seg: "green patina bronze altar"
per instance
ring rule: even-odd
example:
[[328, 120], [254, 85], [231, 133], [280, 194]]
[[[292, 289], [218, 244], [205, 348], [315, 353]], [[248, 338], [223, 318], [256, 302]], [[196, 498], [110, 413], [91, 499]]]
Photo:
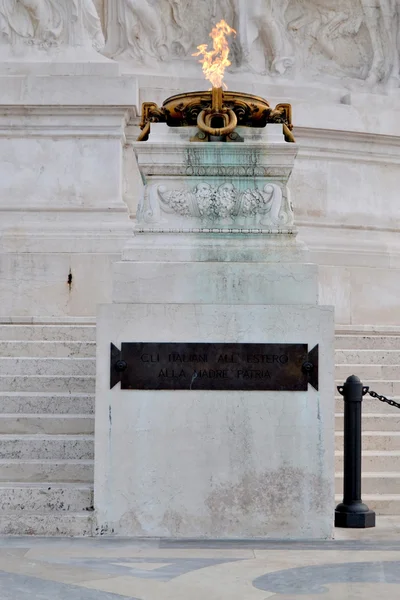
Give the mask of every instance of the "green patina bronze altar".
[[162, 107], [150, 102], [142, 103], [141, 133], [137, 141], [147, 141], [152, 123], [165, 123], [171, 127], [199, 127], [199, 132], [194, 139], [198, 141], [209, 141], [210, 137], [224, 138], [224, 141], [239, 141], [240, 136], [235, 131], [236, 127], [264, 128], [268, 123], [282, 123], [286, 142], [295, 142], [292, 130], [292, 109], [290, 104], [280, 103], [273, 109], [265, 99], [254, 95], [228, 91], [224, 91], [220, 88], [214, 88], [209, 91], [184, 93], [173, 96], [165, 100]]

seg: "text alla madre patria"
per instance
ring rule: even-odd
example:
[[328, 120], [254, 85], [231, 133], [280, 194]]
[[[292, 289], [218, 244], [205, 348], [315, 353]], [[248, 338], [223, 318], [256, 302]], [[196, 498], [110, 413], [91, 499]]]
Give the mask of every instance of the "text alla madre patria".
[[241, 379], [270, 379], [271, 375], [268, 366], [281, 366], [288, 364], [289, 358], [286, 354], [248, 354], [244, 355], [234, 354], [218, 354], [212, 362], [213, 368], [209, 367], [209, 358], [207, 354], [187, 354], [171, 353], [167, 355], [166, 360], [160, 360], [160, 354], [143, 353], [140, 358], [142, 362], [156, 367], [163, 363], [159, 369], [158, 378], [170, 379], [191, 378], [218, 379], [226, 379], [234, 377]]

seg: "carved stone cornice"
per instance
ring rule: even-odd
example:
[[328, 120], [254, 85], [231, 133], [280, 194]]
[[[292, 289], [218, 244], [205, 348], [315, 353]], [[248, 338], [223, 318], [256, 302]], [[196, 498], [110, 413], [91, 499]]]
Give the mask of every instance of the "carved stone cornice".
[[[262, 178], [267, 177], [286, 185], [291, 173], [298, 148], [296, 144], [287, 144], [283, 141], [279, 144], [271, 144], [263, 140], [249, 144], [223, 144], [223, 149], [214, 144], [190, 143], [173, 139], [176, 129], [169, 128], [172, 137], [170, 142], [163, 142], [153, 143], [149, 141], [145, 143], [139, 142], [133, 144], [138, 159], [138, 163], [144, 178], [180, 176], [199, 178], [214, 178], [219, 177], [242, 178]], [[155, 127], [166, 127], [160, 124]], [[223, 152], [223, 160], [219, 154]], [[268, 130], [269, 125], [264, 131]]]

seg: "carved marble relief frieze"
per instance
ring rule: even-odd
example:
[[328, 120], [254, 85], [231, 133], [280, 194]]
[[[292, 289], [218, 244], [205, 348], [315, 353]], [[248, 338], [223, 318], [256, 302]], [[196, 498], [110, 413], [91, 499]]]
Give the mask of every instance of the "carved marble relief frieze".
[[63, 45], [75, 47], [91, 43], [99, 52], [104, 46], [104, 38], [98, 12], [92, 0], [40, 0], [0, 0], [0, 48], [6, 46], [25, 48], [39, 48], [46, 50]]
[[232, 42], [232, 71], [279, 78], [321, 79], [328, 76], [363, 82], [370, 87], [394, 82], [398, 86], [400, 71], [400, 0], [200, 0], [58, 0], [0, 0], [0, 46], [27, 46], [47, 49], [61, 45], [79, 46], [89, 42], [108, 57], [131, 64], [161, 71], [168, 65], [176, 74], [182, 64], [196, 64], [192, 55], [198, 45], [209, 40], [208, 35], [213, 25], [223, 18], [237, 30], [237, 36]]
[[107, 43], [105, 53], [112, 58], [127, 60], [134, 60], [138, 66], [143, 65], [149, 66], [174, 60], [188, 58], [199, 44], [207, 40], [211, 26], [218, 20], [224, 17], [231, 22], [235, 22], [234, 0], [204, 0], [196, 3], [191, 0], [106, 0]]
[[147, 186], [143, 199], [138, 209], [137, 218], [139, 224], [146, 225], [160, 226], [165, 225], [188, 228], [205, 227], [221, 227], [272, 228], [290, 227], [294, 226], [294, 218], [293, 209], [287, 188], [273, 183], [257, 183], [246, 189], [240, 189], [231, 183], [215, 185], [203, 181], [193, 186], [180, 186], [154, 184]]
[[104, 0], [104, 12], [107, 41], [105, 54], [112, 58], [129, 62], [135, 66], [143, 66], [161, 70], [165, 65], [194, 62], [192, 55], [198, 45], [208, 41], [208, 35], [213, 25], [222, 17], [237, 30], [237, 37], [232, 42], [232, 70], [285, 78], [330, 76], [365, 81], [369, 84], [379, 84], [399, 79], [400, 0], [204, 0], [197, 2], [190, 0]]
[[300, 52], [295, 55], [303, 59], [303, 67], [315, 68], [316, 72], [349, 77], [366, 81], [371, 84], [382, 83], [399, 78], [399, 68], [400, 0], [291, 0], [286, 16], [288, 28], [292, 33], [296, 46]]
[[261, 64], [261, 72], [282, 75], [291, 70], [295, 63], [295, 48], [284, 16], [291, 0], [254, 0], [250, 3], [245, 0], [237, 0], [238, 17], [239, 27], [238, 31], [243, 52], [242, 67], [257, 70], [255, 66], [257, 62], [254, 56], [256, 42], [262, 55]]

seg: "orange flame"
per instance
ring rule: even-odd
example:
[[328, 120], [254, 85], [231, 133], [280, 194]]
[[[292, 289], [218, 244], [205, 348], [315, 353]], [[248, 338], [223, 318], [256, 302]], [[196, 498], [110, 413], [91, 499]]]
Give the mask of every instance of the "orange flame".
[[213, 50], [208, 50], [208, 44], [203, 44], [197, 47], [198, 52], [193, 54], [193, 56], [204, 56], [199, 62], [203, 65], [203, 71], [207, 80], [211, 82], [213, 87], [220, 88], [224, 85], [226, 87], [223, 83], [225, 69], [233, 63], [228, 59], [230, 51], [226, 35], [236, 34], [236, 31], [232, 28], [222, 19], [213, 29], [209, 36], [213, 39]]

